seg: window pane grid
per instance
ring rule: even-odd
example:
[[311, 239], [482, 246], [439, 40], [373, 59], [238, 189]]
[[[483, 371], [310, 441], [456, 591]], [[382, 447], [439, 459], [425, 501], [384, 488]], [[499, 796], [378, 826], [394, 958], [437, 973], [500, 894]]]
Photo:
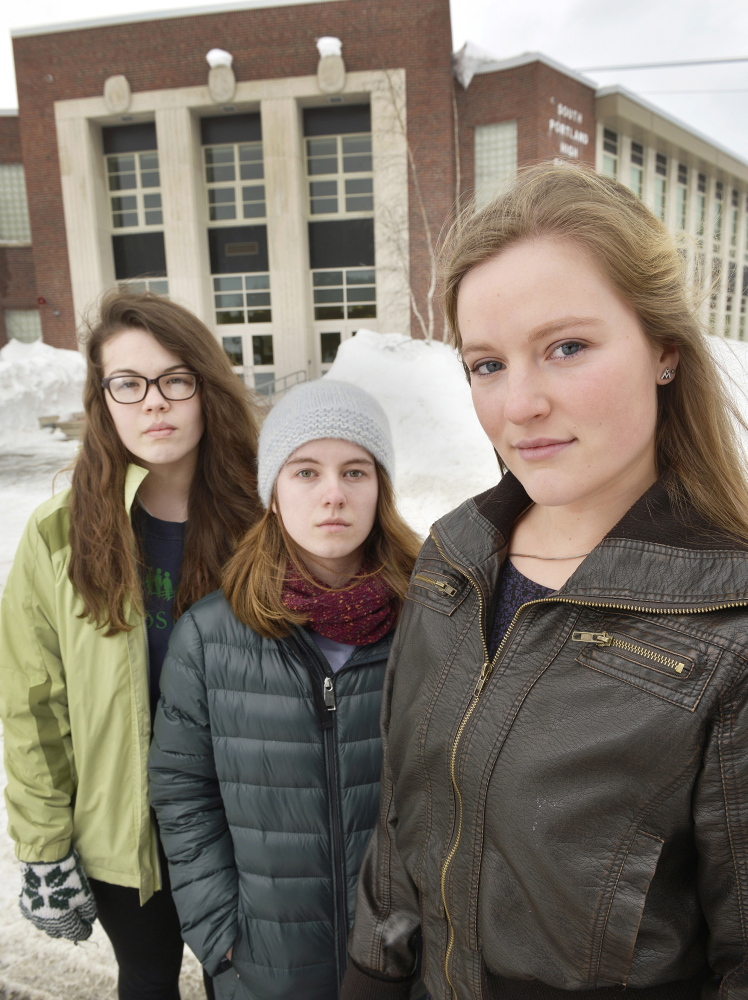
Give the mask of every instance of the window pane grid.
[[631, 179], [630, 186], [633, 192], [638, 198], [642, 199], [643, 193], [643, 182], [644, 174], [643, 167], [633, 164], [632, 163], [630, 170], [630, 177]]
[[5, 310], [4, 315], [7, 338], [25, 343], [30, 343], [41, 339], [42, 335], [41, 317], [38, 308], [29, 310]]
[[374, 268], [364, 269], [342, 269], [316, 270], [312, 272], [315, 320], [356, 319], [376, 318], [376, 289]]
[[657, 174], [654, 179], [654, 209], [655, 213], [660, 219], [664, 221], [666, 212], [667, 184], [666, 178]]
[[475, 199], [476, 209], [480, 209], [492, 200], [506, 181], [514, 177], [517, 170], [517, 121], [510, 121], [476, 127], [474, 141], [475, 167]]
[[718, 254], [721, 248], [722, 236], [723, 210], [723, 186], [721, 182], [717, 182], [715, 188], [714, 212], [713, 235], [713, 251]]
[[677, 221], [679, 229], [685, 231], [687, 227], [688, 192], [687, 187], [679, 183], [676, 190], [676, 199]]
[[242, 182], [264, 179], [263, 151], [262, 142], [255, 142], [203, 147], [204, 151], [205, 177], [208, 195], [208, 212], [210, 221], [228, 221], [240, 218], [249, 219], [265, 218], [266, 212], [266, 196], [264, 183], [248, 185]]
[[246, 274], [213, 276], [214, 307], [217, 325], [272, 322], [270, 282], [270, 274]]
[[24, 169], [22, 164], [0, 164], [0, 241], [27, 243], [31, 241], [31, 237]]
[[306, 144], [309, 209], [310, 215], [352, 215], [371, 214], [373, 210], [373, 179], [371, 175], [373, 168], [371, 134], [363, 134], [308, 138]]
[[118, 288], [122, 291], [128, 291], [136, 293], [149, 292], [162, 295], [168, 295], [168, 280], [164, 278], [153, 278], [151, 279], [136, 279], [121, 281], [118, 282]]
[[603, 139], [602, 173], [606, 176], [613, 178], [617, 178], [618, 174], [618, 134], [611, 130], [604, 128]]
[[157, 151], [139, 153], [113, 154], [106, 157], [107, 174], [112, 224], [113, 229], [139, 229], [163, 225], [161, 192], [157, 190], [160, 185], [160, 176]]

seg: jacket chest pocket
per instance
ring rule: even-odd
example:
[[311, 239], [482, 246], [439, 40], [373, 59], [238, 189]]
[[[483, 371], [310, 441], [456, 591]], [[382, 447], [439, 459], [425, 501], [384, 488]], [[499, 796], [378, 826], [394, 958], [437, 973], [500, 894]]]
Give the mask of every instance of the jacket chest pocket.
[[582, 614], [569, 639], [578, 663], [616, 678], [690, 711], [695, 710], [718, 662], [720, 651], [705, 642], [663, 625], [656, 625], [649, 619], [620, 615], [613, 620], [600, 616], [593, 618]]
[[446, 568], [442, 562], [424, 560], [419, 562], [411, 579], [406, 598], [438, 612], [450, 616], [464, 602], [471, 585], [465, 578]]

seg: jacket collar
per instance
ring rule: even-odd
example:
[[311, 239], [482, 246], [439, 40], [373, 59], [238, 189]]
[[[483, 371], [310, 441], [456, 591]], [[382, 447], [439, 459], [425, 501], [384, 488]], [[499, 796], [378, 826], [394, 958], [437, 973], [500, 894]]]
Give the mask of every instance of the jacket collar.
[[[673, 508], [665, 479], [660, 479], [631, 507], [556, 594], [568, 600], [655, 610], [696, 610], [748, 602], [748, 546], [715, 529], [692, 507]], [[531, 502], [522, 485], [508, 472], [496, 487], [468, 501], [433, 525], [431, 533], [444, 559], [472, 579], [486, 597], [494, 593], [514, 522]]]
[[125, 497], [124, 495], [126, 509], [129, 515], [135, 500], [135, 497], [138, 489], [148, 474], [148, 470], [134, 464], [129, 464], [126, 472], [125, 487]]

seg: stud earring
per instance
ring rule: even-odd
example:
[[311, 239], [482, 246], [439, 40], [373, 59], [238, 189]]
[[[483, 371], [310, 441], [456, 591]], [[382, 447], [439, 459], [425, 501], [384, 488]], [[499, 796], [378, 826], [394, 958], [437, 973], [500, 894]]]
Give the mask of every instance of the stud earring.
[[666, 368], [660, 376], [663, 381], [667, 381], [673, 378], [676, 370], [670, 368]]

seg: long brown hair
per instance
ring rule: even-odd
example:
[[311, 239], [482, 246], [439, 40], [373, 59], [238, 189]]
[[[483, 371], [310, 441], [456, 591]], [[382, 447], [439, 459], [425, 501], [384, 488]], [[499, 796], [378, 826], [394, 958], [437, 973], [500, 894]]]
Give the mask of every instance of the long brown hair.
[[676, 380], [658, 388], [658, 418], [656, 430], [656, 459], [659, 473], [665, 476], [672, 502], [680, 509], [687, 498], [710, 523], [739, 539], [748, 540], [748, 479], [735, 427], [748, 427], [727, 392], [711, 354], [686, 279], [686, 259], [662, 222], [624, 185], [586, 169], [545, 163], [521, 172], [511, 189], [476, 214], [467, 211], [452, 227], [443, 254], [445, 311], [455, 347], [461, 347], [457, 308], [461, 282], [468, 272], [524, 239], [558, 238], [577, 244], [635, 312], [646, 337], [658, 349], [676, 345], [680, 357]]
[[179, 586], [173, 608], [176, 617], [194, 602], [220, 585], [220, 573], [236, 544], [261, 513], [256, 491], [257, 423], [252, 403], [215, 337], [193, 313], [166, 298], [148, 293], [110, 292], [101, 301], [97, 322], [89, 326], [85, 344], [87, 371], [84, 393], [86, 421], [82, 446], [73, 468], [70, 510], [70, 579], [83, 600], [83, 615], [108, 636], [130, 629], [128, 611], [143, 615], [138, 544], [123, 502], [127, 464], [138, 461], [126, 450], [115, 429], [102, 390], [102, 347], [116, 334], [129, 329], [143, 330], [202, 377], [199, 389], [204, 425], [197, 465], [188, 500], [189, 514]]
[[[274, 513], [272, 503], [264, 515], [245, 535], [225, 569], [222, 584], [224, 593], [236, 617], [263, 637], [278, 638], [289, 634], [293, 626], [303, 625], [307, 620], [303, 614], [291, 610], [282, 603], [283, 586], [289, 562], [305, 579], [312, 580], [299, 555], [298, 549], [284, 527], [280, 514]], [[417, 535], [405, 522], [397, 510], [391, 481], [380, 464], [375, 461], [379, 485], [375, 523], [365, 543], [363, 558], [367, 576], [379, 575], [400, 601], [404, 600], [409, 580], [421, 543]], [[363, 578], [359, 574], [343, 590]]]

